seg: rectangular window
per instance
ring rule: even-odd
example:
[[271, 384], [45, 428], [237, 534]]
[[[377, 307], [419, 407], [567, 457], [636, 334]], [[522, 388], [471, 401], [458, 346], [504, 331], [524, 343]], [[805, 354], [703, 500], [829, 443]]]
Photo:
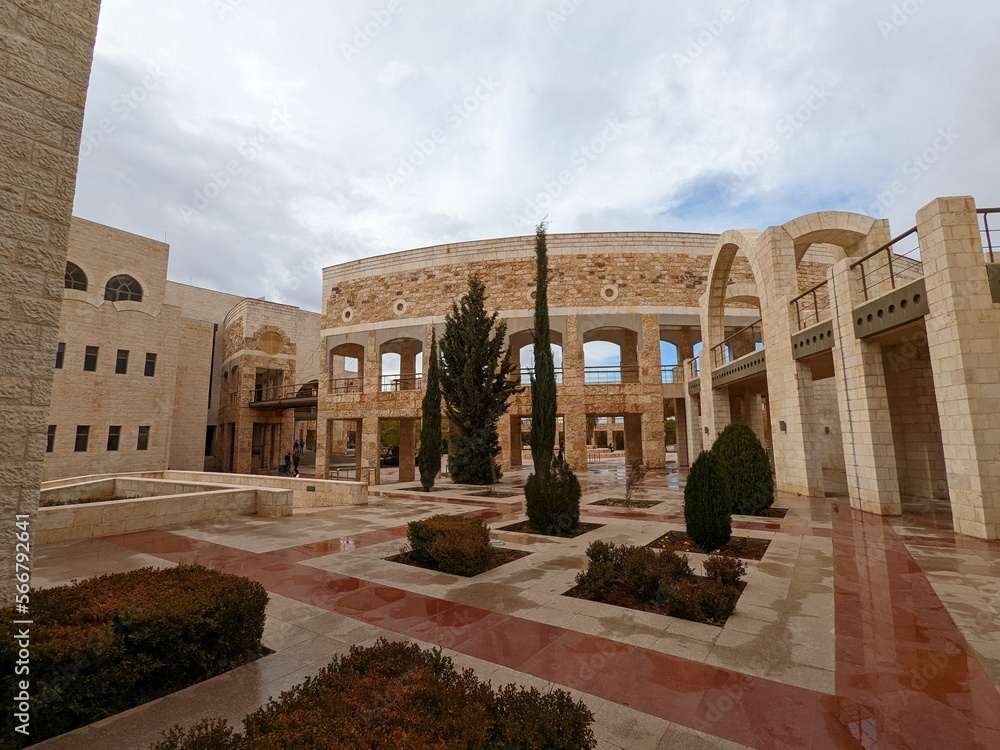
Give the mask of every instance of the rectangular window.
[[86, 452], [88, 447], [89, 434], [90, 428], [89, 426], [77, 426], [74, 452]]
[[87, 346], [85, 350], [84, 370], [92, 372], [96, 371], [97, 367], [99, 347], [91, 346]]
[[116, 374], [127, 374], [128, 367], [129, 351], [127, 350], [117, 350], [116, 369]]
[[206, 433], [205, 456], [213, 456], [213, 448], [216, 431], [216, 425], [208, 425], [206, 429]]
[[118, 451], [121, 434], [121, 426], [109, 426], [107, 448], [108, 452]]
[[137, 451], [144, 451], [148, 449], [150, 430], [150, 426], [140, 426], [138, 430]]
[[56, 369], [63, 369], [66, 347], [66, 342], [59, 342], [58, 345], [55, 365]]
[[154, 353], [147, 353], [146, 355], [144, 376], [151, 377], [155, 376], [156, 363], [157, 355]]
[[46, 453], [51, 453], [54, 451], [54, 447], [56, 432], [56, 425], [48, 425]]

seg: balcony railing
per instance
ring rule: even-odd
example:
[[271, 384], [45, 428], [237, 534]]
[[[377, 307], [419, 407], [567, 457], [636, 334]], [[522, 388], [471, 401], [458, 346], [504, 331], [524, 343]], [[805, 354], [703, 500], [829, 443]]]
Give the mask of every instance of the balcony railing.
[[599, 367], [584, 367], [584, 382], [589, 385], [606, 384], [639, 383], [639, 366], [601, 366]]
[[[713, 370], [723, 366], [738, 358], [757, 349], [762, 339], [762, 320], [758, 320], [732, 334], [712, 348]], [[733, 346], [740, 337], [744, 340], [749, 339], [755, 346], [737, 356], [733, 356]]]
[[981, 218], [981, 225], [980, 229], [984, 251], [991, 263], [996, 262], [1000, 262], [1000, 216], [994, 216], [993, 221], [995, 226], [990, 226], [990, 215], [1000, 214], [1000, 208], [985, 208], [976, 210]]
[[795, 306], [797, 325], [797, 330], [801, 331], [830, 317], [830, 300], [828, 282], [824, 281], [804, 292], [792, 300], [790, 304]]
[[252, 403], [288, 399], [315, 399], [318, 395], [318, 386], [314, 383], [285, 385], [273, 386], [257, 386], [253, 392]]
[[392, 375], [383, 375], [381, 378], [381, 392], [385, 393], [389, 392], [418, 391], [423, 388], [423, 378], [422, 374], [405, 375], [397, 374]]
[[683, 383], [683, 371], [681, 366], [673, 365], [661, 365], [661, 382], [664, 384], [668, 384]]
[[[536, 373], [534, 368], [522, 368], [520, 370], [520, 381], [521, 385], [531, 386], [531, 378]], [[555, 381], [557, 385], [563, 385], [563, 372], [562, 368], [554, 368]]]
[[[916, 226], [852, 264], [850, 270], [859, 269], [864, 295], [866, 301], [913, 281], [923, 276], [923, 269], [920, 257], [920, 246]], [[896, 248], [897, 244], [905, 249], [900, 253]]]
[[359, 393], [363, 392], [363, 379], [359, 377], [332, 379], [330, 382], [330, 393], [334, 395], [342, 395], [346, 394]]
[[700, 355], [692, 359], [689, 365], [688, 380], [694, 380], [700, 377]]

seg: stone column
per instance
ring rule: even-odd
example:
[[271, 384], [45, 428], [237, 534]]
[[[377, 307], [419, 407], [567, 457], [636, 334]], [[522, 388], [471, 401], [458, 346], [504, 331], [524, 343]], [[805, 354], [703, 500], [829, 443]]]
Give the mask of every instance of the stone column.
[[379, 396], [381, 392], [381, 359], [376, 341], [376, 331], [371, 331], [368, 335], [368, 342], [364, 353], [363, 391], [368, 402], [372, 405]]
[[514, 444], [512, 433], [512, 418], [510, 414], [506, 413], [500, 417], [497, 427], [498, 437], [500, 448], [499, 462], [502, 470], [506, 471], [510, 469], [512, 465], [512, 447]]
[[500, 421], [501, 439], [504, 432], [504, 424], [506, 419], [507, 427], [506, 432], [508, 436], [510, 451], [510, 467], [521, 467], [523, 464], [523, 459], [521, 433], [521, 419], [519, 415], [513, 415], [507, 414]]
[[685, 375], [684, 387], [686, 394], [684, 401], [688, 459], [689, 466], [703, 450], [703, 429], [701, 423], [701, 399], [699, 394], [691, 394], [688, 388], [688, 379], [692, 377], [693, 365], [693, 359], [685, 359], [682, 364]]
[[[643, 460], [643, 415], [635, 413], [625, 413], [624, 418], [625, 448], [625, 454], [626, 464], [630, 464], [634, 462]], [[661, 436], [661, 447], [662, 445], [662, 434]]]
[[677, 454], [677, 462], [679, 467], [685, 467], [690, 465], [690, 458], [688, 446], [689, 442], [687, 423], [687, 413], [686, 404], [689, 399], [675, 399], [675, 423]]
[[[899, 488], [881, 347], [878, 343], [856, 338], [853, 310], [863, 300], [859, 272], [850, 270], [851, 260], [846, 258], [835, 265], [829, 276], [831, 304], [834, 316], [836, 343], [834, 354], [836, 384], [851, 507], [882, 515], [898, 515], [901, 511]], [[779, 415], [772, 413], [772, 433], [777, 441]]]
[[413, 482], [416, 477], [415, 469], [416, 419], [410, 418], [400, 418], [399, 472], [399, 482]]
[[955, 531], [983, 539], [997, 539], [1000, 532], [1000, 431], [997, 427], [997, 411], [1000, 395], [1000, 309], [992, 302], [974, 200], [969, 197], [937, 199], [918, 211], [917, 220], [929, 313], [925, 318], [929, 350], [944, 449], [945, 466]]
[[567, 321], [567, 334], [563, 349], [563, 384], [560, 388], [560, 399], [557, 410], [563, 414], [566, 436], [565, 457], [573, 471], [587, 471], [586, 420], [586, 405], [584, 375], [584, 357], [582, 341], [579, 333], [577, 316], [568, 316]]
[[322, 480], [329, 478], [329, 454], [331, 450], [332, 441], [333, 420], [318, 417], [316, 424], [315, 473], [317, 479]]
[[372, 484], [381, 484], [380, 463], [380, 443], [379, 420], [376, 415], [367, 415], [359, 421], [360, 432], [356, 439], [356, 450], [361, 477], [365, 474], [365, 470], [372, 469]]
[[0, 165], [4, 186], [0, 192], [0, 352], [0, 507], [3, 511], [0, 528], [0, 596], [9, 603], [14, 592], [13, 560], [17, 515], [34, 515], [38, 509], [71, 216], [84, 110], [100, 4], [98, 0], [81, 0], [72, 4], [40, 0], [0, 4], [0, 30], [3, 38], [2, 101], [0, 108]]
[[663, 390], [660, 350], [659, 324], [657, 315], [642, 315], [641, 348], [639, 352], [640, 382], [643, 394], [643, 412], [641, 416], [641, 459], [648, 468], [663, 469], [665, 464]]

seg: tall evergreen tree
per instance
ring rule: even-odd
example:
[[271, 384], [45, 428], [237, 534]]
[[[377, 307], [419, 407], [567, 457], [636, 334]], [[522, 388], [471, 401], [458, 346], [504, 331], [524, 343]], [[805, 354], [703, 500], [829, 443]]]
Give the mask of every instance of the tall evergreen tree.
[[534, 322], [534, 349], [535, 373], [532, 379], [532, 411], [531, 444], [534, 472], [528, 477], [525, 488], [527, 516], [534, 530], [546, 534], [565, 534], [579, 524], [579, 500], [582, 493], [579, 482], [565, 461], [553, 461], [556, 430], [556, 388], [547, 297], [548, 279], [546, 225], [544, 221], [536, 229], [536, 292]]
[[546, 231], [546, 224], [543, 220], [536, 229], [536, 291], [534, 315], [534, 373], [531, 380], [532, 421], [531, 426], [531, 450], [535, 473], [547, 475], [552, 462], [556, 435], [556, 388], [547, 297], [548, 277]]
[[427, 492], [433, 487], [435, 480], [441, 469], [441, 451], [442, 443], [441, 422], [441, 394], [436, 332], [432, 330], [432, 336], [427, 378], [422, 404], [421, 437], [417, 460], [422, 488]]
[[509, 348], [505, 349], [506, 323], [498, 320], [499, 313], [487, 314], [485, 307], [485, 285], [479, 278], [470, 279], [468, 292], [459, 304], [453, 303], [451, 313], [446, 317], [444, 334], [440, 342], [441, 359], [440, 380], [447, 416], [458, 429], [458, 433], [451, 436], [449, 447], [449, 471], [454, 482], [466, 484], [491, 484], [502, 475], [497, 459], [500, 453], [497, 425], [500, 418], [506, 411], [511, 397], [521, 390], [513, 376], [515, 368], [511, 360]]

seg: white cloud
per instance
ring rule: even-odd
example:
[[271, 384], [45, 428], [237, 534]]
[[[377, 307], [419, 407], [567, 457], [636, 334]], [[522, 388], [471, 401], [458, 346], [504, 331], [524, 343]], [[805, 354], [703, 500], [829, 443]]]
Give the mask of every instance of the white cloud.
[[[973, 194], [984, 204], [997, 204], [995, 155], [1000, 109], [991, 74], [1000, 67], [1000, 47], [994, 43], [1000, 7], [984, 0], [802, 3], [720, 0], [698, 3], [642, 1], [625, 6], [584, 2], [457, 4], [438, 1], [379, 0], [348, 4], [303, 0], [285, 4], [227, 0], [220, 5], [197, 0], [162, 3], [104, 0], [86, 121], [75, 212], [87, 218], [171, 242], [172, 278], [319, 309], [319, 267], [369, 255], [446, 242], [530, 232], [533, 223], [516, 218], [565, 171], [572, 175], [547, 208], [555, 232], [606, 230], [721, 231], [736, 226], [765, 227], [813, 210], [881, 210], [899, 231], [911, 227], [916, 209], [938, 195]], [[578, 160], [612, 117], [622, 131], [593, 159]], [[948, 129], [958, 135], [927, 169], [913, 169], [913, 158], [927, 152]], [[276, 112], [287, 112], [293, 126], [267, 132]], [[368, 37], [358, 54], [345, 58], [343, 44], [356, 44], [359, 31]], [[401, 185], [386, 182], [402, 165], [414, 168]], [[429, 138], [434, 150], [415, 157]]]

